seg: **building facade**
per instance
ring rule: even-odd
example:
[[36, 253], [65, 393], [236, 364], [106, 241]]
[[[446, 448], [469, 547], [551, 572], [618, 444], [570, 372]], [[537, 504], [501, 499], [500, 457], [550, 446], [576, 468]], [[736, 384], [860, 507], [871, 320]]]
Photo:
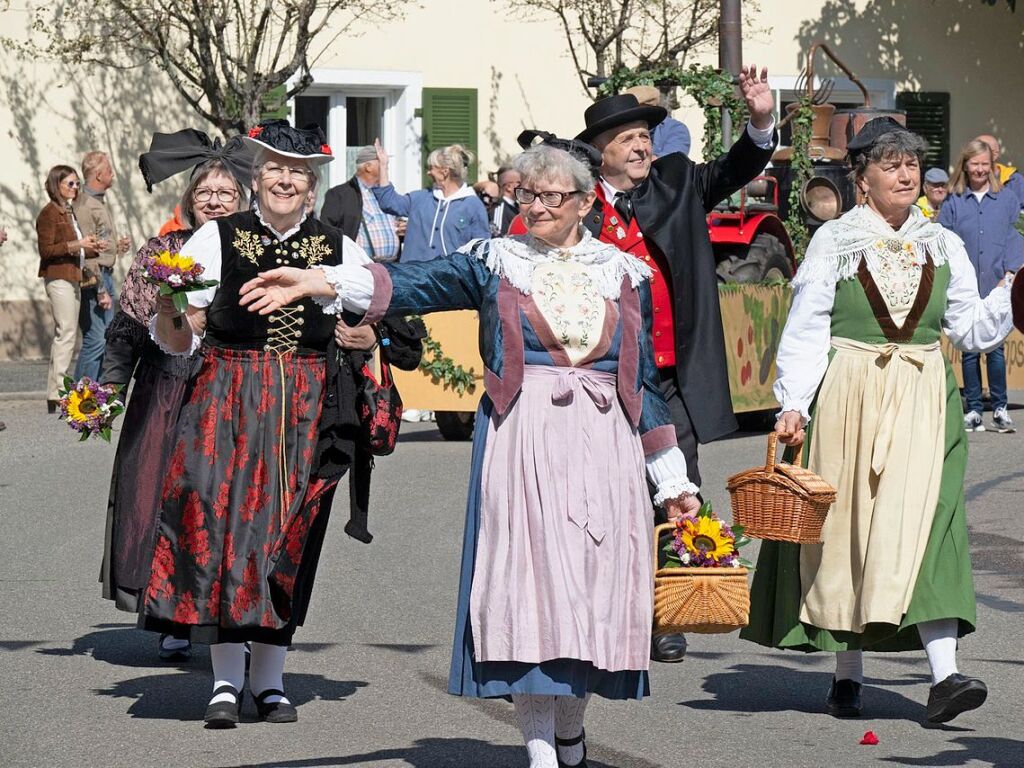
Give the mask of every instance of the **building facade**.
[[[455, 142], [467, 143], [480, 157], [471, 173], [481, 178], [515, 153], [518, 132], [535, 127], [570, 136], [582, 129], [582, 112], [591, 100], [578, 81], [558, 21], [519, 18], [500, 0], [426, 0], [398, 22], [341, 36], [313, 66], [314, 85], [288, 106], [295, 124], [321, 123], [338, 159], [327, 167], [323, 190], [350, 177], [355, 149], [379, 136], [391, 156], [396, 186], [404, 192], [422, 186], [425, 149]], [[874, 107], [909, 109], [912, 125], [927, 133], [941, 161], [955, 162], [961, 144], [981, 132], [993, 133], [1003, 141], [1005, 158], [1024, 164], [1024, 134], [1019, 117], [1024, 87], [1015, 71], [1022, 54], [1024, 11], [1013, 14], [1006, 6], [936, 0], [761, 0], [744, 42], [744, 60], [767, 66], [779, 103], [792, 102], [807, 48], [816, 40], [826, 41], [868, 88]], [[140, 246], [169, 215], [181, 190], [171, 181], [146, 194], [137, 166], [138, 155], [146, 149], [152, 132], [204, 126], [155, 70], [70, 72], [44, 61], [23, 61], [0, 49], [0, 88], [10, 109], [0, 111], [0, 144], [5, 162], [0, 184], [0, 224], [10, 236], [0, 252], [0, 359], [45, 356], [51, 333], [49, 309], [37, 271], [34, 219], [47, 200], [42, 185], [48, 167], [61, 162], [77, 167], [84, 152], [97, 148], [110, 152], [117, 176], [110, 198], [119, 231]], [[853, 83], [834, 68], [820, 62], [822, 76], [836, 75], [831, 100], [841, 106], [858, 106], [862, 97]], [[701, 154], [702, 112], [684, 97], [675, 115], [690, 126], [695, 157]], [[10, 9], [2, 14], [6, 34], [26, 34], [27, 15]], [[700, 59], [713, 63], [718, 57], [712, 49]]]

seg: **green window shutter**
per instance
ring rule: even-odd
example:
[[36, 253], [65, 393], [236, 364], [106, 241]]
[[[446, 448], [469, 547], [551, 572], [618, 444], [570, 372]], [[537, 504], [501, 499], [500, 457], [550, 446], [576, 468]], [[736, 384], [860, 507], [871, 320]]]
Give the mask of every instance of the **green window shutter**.
[[924, 169], [935, 167], [948, 168], [950, 160], [950, 94], [946, 92], [898, 92], [896, 102], [897, 109], [905, 111], [908, 129], [922, 136], [928, 143]]
[[[423, 103], [422, 114], [423, 142], [423, 173], [424, 187], [429, 188], [432, 183], [426, 172], [426, 160], [432, 150], [452, 144], [460, 144], [478, 154], [478, 133], [477, 90], [457, 88], [424, 88], [422, 94]], [[467, 183], [474, 184], [478, 176], [478, 160], [474, 159], [468, 171]]]

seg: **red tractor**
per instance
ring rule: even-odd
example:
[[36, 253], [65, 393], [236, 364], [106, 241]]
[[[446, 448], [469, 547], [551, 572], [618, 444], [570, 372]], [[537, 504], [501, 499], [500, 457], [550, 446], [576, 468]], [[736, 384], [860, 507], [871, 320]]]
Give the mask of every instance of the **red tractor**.
[[728, 201], [716, 207], [707, 217], [707, 224], [717, 263], [716, 271], [722, 283], [780, 283], [791, 281], [796, 269], [794, 250], [791, 240], [779, 216], [779, 185], [777, 179], [770, 176], [759, 176], [741, 190], [738, 207], [730, 205]]

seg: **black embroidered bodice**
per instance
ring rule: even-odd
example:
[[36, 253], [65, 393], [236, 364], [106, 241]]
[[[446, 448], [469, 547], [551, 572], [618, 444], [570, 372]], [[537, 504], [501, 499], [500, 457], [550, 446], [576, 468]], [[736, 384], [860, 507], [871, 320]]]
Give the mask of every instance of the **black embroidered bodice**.
[[255, 212], [245, 211], [218, 220], [222, 254], [221, 280], [216, 295], [207, 312], [207, 340], [214, 345], [238, 348], [261, 349], [283, 353], [291, 350], [324, 351], [333, 333], [336, 317], [327, 314], [311, 299], [306, 299], [266, 315], [250, 312], [238, 304], [240, 287], [259, 273], [280, 266], [289, 266], [306, 269], [324, 265], [336, 265], [342, 262], [342, 236], [340, 232], [325, 226], [315, 219], [307, 218], [296, 232], [281, 242], [261, 223]]

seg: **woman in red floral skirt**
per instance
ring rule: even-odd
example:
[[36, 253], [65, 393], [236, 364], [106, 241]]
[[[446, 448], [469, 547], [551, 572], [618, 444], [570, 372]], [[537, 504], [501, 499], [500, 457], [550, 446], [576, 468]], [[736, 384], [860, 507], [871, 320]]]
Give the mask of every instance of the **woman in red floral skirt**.
[[[306, 198], [316, 190], [315, 166], [333, 159], [320, 131], [298, 130], [279, 120], [255, 127], [246, 140], [255, 146], [252, 210], [222, 218], [199, 229], [181, 252], [204, 265], [204, 278], [219, 281], [217, 287], [190, 293], [187, 322], [174, 324], [180, 313], [164, 298], [150, 325], [152, 336], [165, 351], [184, 355], [202, 345], [204, 362], [179, 420], [176, 440], [162, 490], [162, 509], [150, 579], [140, 622], [146, 628], [210, 644], [215, 688], [204, 719], [213, 728], [237, 724], [245, 675], [243, 642], [251, 641], [250, 686], [261, 720], [292, 723], [298, 715], [283, 691], [283, 661], [313, 575], [306, 546], [309, 532], [336, 481], [319, 477], [313, 469], [324, 390], [326, 349], [335, 325], [311, 300], [259, 318], [238, 305], [238, 288], [261, 271], [283, 264], [301, 268], [370, 261], [358, 246], [306, 214]], [[372, 329], [362, 329], [367, 347], [375, 342]]]

